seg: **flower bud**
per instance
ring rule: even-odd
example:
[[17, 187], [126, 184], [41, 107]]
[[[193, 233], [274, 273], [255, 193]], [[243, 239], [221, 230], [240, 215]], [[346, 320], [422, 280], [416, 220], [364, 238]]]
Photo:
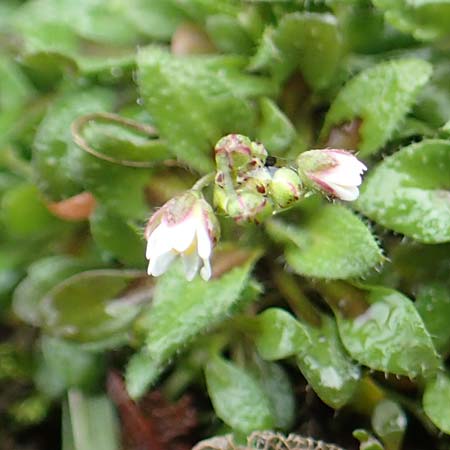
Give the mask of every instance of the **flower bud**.
[[265, 196], [251, 190], [239, 189], [231, 195], [227, 195], [224, 190], [216, 187], [214, 194], [214, 203], [226, 214], [231, 217], [237, 222], [248, 222], [259, 223], [268, 217], [273, 213], [273, 204], [271, 200]]
[[216, 163], [218, 171], [230, 171], [236, 174], [253, 170], [259, 167], [263, 167], [267, 156], [267, 152], [263, 145], [252, 141], [248, 137], [237, 134], [230, 134], [220, 139], [215, 146]]
[[283, 167], [276, 170], [270, 183], [270, 195], [276, 205], [280, 208], [286, 208], [303, 196], [302, 182], [299, 176], [292, 168]]
[[273, 205], [270, 199], [266, 197], [250, 191], [240, 190], [237, 193], [237, 197], [229, 202], [227, 206], [227, 211], [230, 216], [234, 218], [236, 222], [247, 222], [260, 223], [273, 214]]
[[344, 150], [334, 149], [325, 149], [323, 150], [313, 150], [302, 153], [297, 159], [298, 171], [303, 183], [310, 188], [318, 190], [324, 193], [346, 201], [351, 201], [356, 200], [359, 195], [358, 187], [362, 181], [361, 175], [368, 168], [351, 153]]
[[219, 238], [220, 230], [217, 219], [211, 206], [198, 192], [189, 191], [170, 200], [159, 209], [150, 219], [145, 230], [145, 236], [147, 243], [146, 257], [149, 261], [148, 275], [158, 276], [164, 273], [176, 257], [180, 256], [183, 260], [186, 277], [189, 281], [192, 280], [202, 265], [200, 273], [204, 280], [208, 280], [211, 275], [210, 257], [214, 246]]

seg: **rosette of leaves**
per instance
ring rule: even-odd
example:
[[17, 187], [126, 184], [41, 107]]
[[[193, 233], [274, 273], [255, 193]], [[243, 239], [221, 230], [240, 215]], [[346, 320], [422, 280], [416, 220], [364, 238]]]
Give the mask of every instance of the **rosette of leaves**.
[[[307, 442], [335, 442], [338, 448], [445, 448], [450, 432], [449, 334], [450, 306], [450, 169], [449, 2], [442, 0], [351, 1], [121, 0], [3, 0], [0, 5], [0, 393], [2, 442], [12, 448], [83, 450], [117, 450], [122, 440], [133, 450], [153, 431], [153, 445], [193, 448], [198, 440], [226, 435], [237, 449], [253, 431], [272, 430], [270, 436], [293, 433]], [[262, 143], [270, 154], [270, 167], [291, 166], [300, 152], [327, 147], [352, 151], [369, 167], [356, 203], [331, 202], [315, 194], [259, 224], [238, 225], [221, 215], [222, 240], [213, 259], [213, 280], [186, 282], [178, 265], [156, 279], [146, 276], [144, 225], [153, 211], [214, 169], [214, 144], [227, 133], [242, 134]], [[156, 390], [168, 406], [189, 395], [196, 419], [189, 422], [190, 435], [181, 435], [175, 425], [155, 427], [153, 415], [145, 413], [145, 395]], [[111, 371], [123, 375], [126, 388], [119, 400], [104, 385]]]

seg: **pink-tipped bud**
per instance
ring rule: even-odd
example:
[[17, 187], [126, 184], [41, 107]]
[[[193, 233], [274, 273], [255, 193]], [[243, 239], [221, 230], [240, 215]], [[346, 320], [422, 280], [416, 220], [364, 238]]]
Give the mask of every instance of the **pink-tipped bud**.
[[359, 187], [362, 182], [362, 173], [367, 170], [366, 166], [351, 153], [345, 150], [333, 149], [326, 149], [322, 150], [313, 150], [302, 153], [297, 159], [298, 171], [301, 178], [305, 185], [311, 188], [345, 201], [355, 201], [359, 195]]
[[150, 218], [145, 231], [147, 242], [146, 256], [149, 261], [148, 270], [149, 275], [158, 276], [164, 273], [178, 255], [183, 259], [186, 277], [189, 281], [193, 279], [201, 267], [200, 274], [205, 281], [211, 277], [211, 268], [210, 261], [212, 250], [220, 235], [220, 230], [217, 219], [212, 208], [200, 194], [189, 191], [170, 200], [165, 204]]

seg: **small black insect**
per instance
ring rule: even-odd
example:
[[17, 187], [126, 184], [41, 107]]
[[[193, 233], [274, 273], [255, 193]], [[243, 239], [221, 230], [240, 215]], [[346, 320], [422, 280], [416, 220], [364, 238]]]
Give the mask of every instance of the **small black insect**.
[[276, 162], [277, 162], [277, 158], [273, 156], [269, 156], [266, 158], [265, 165], [266, 167], [270, 167], [275, 166]]

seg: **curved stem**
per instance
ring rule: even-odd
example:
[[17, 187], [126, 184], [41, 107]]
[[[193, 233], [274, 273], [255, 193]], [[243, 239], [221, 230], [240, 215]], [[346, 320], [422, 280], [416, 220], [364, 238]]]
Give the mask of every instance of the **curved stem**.
[[205, 175], [201, 178], [192, 186], [191, 190], [197, 191], [201, 191], [208, 186], [214, 181], [215, 176], [215, 172], [212, 172]]

